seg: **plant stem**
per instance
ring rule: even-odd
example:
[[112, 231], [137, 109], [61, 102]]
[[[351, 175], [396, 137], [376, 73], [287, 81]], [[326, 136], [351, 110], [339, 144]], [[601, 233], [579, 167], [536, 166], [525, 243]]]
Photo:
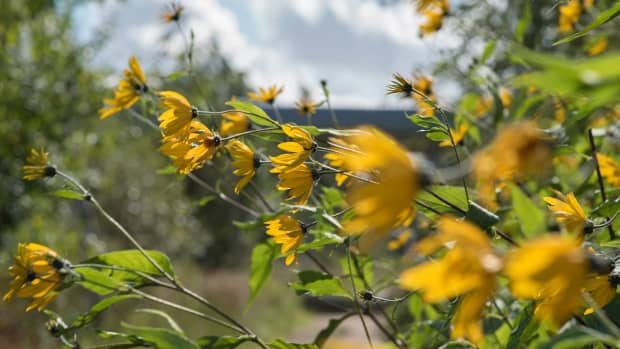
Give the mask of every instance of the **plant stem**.
[[271, 131], [279, 129], [279, 127], [268, 127], [266, 128], [256, 129], [243, 132], [222, 138], [221, 139], [222, 142], [248, 135], [267, 131]]
[[[603, 203], [607, 201], [603, 179], [601, 173], [597, 155], [597, 151], [593, 136], [592, 129], [588, 129], [588, 133], [591, 150], [592, 157], [595, 165], [597, 176], [599, 186]], [[608, 227], [609, 235], [611, 240], [615, 239], [615, 233], [613, 228], [611, 224]], [[609, 217], [604, 217], [608, 220], [609, 220]]]
[[191, 173], [186, 176], [197, 184], [207, 190], [215, 194], [222, 200], [247, 213], [255, 217], [259, 217], [260, 215], [259, 213], [252, 209], [233, 199], [224, 193], [218, 191], [212, 186], [208, 183], [204, 181], [197, 176]]
[[349, 268], [349, 275], [351, 283], [353, 290], [353, 297], [354, 305], [359, 316], [368, 342], [371, 348], [374, 348], [371, 337], [367, 327], [361, 307], [358, 300], [358, 296], [355, 284], [351, 263], [351, 250], [350, 252], [351, 244], [351, 240], [350, 237], [347, 241], [346, 251], [348, 270]]

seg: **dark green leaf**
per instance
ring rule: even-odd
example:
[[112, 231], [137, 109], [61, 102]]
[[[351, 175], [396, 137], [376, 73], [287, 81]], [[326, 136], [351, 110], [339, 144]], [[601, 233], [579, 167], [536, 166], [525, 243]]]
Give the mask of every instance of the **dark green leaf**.
[[253, 249], [251, 260], [250, 275], [249, 280], [250, 296], [248, 301], [248, 305], [251, 304], [260, 291], [270, 278], [272, 270], [272, 263], [278, 254], [276, 244], [266, 242], [258, 245]]
[[324, 344], [343, 321], [354, 314], [350, 313], [336, 319], [330, 319], [327, 327], [323, 329], [318, 333], [313, 342], [318, 348], [322, 348]]
[[233, 349], [235, 348], [244, 342], [252, 340], [252, 338], [248, 336], [241, 336], [237, 337], [229, 336], [205, 336], [200, 338], [196, 341], [201, 349]]
[[582, 30], [576, 33], [570, 35], [564, 38], [553, 43], [554, 46], [572, 41], [580, 37], [585, 36], [589, 32], [608, 22], [612, 20], [620, 14], [620, 1], [615, 4], [609, 9], [599, 14], [592, 23], [587, 26]]
[[515, 185], [511, 185], [511, 191], [513, 207], [515, 213], [520, 223], [522, 232], [528, 237], [544, 232], [546, 227], [546, 220], [544, 212], [528, 197], [523, 193], [519, 187]]
[[238, 100], [232, 100], [225, 103], [230, 106], [231, 106], [237, 110], [242, 112], [253, 122], [258, 125], [265, 126], [277, 126], [279, 125], [275, 120], [271, 119], [267, 113], [261, 108], [251, 103]]
[[300, 245], [297, 249], [298, 252], [304, 252], [310, 250], [314, 250], [319, 249], [325, 246], [334, 244], [338, 244], [342, 243], [345, 239], [341, 236], [330, 232], [326, 232], [320, 231], [322, 232], [314, 232], [315, 238], [311, 242]]
[[51, 195], [62, 198], [66, 199], [75, 200], [84, 200], [84, 195], [78, 192], [71, 190], [59, 190], [52, 192]]
[[537, 326], [535, 322], [532, 322], [534, 308], [535, 306], [533, 302], [529, 302], [523, 309], [519, 314], [516, 320], [516, 325], [513, 330], [512, 330], [507, 344], [506, 349], [518, 349], [523, 347], [527, 347], [527, 340], [533, 329]]
[[490, 227], [495, 224], [499, 221], [499, 217], [485, 208], [472, 201], [469, 201], [469, 208], [466, 214], [466, 219], [469, 221], [474, 223], [482, 229], [484, 230]]
[[579, 348], [598, 343], [603, 343], [611, 345], [612, 347], [616, 347], [620, 346], [620, 341], [619, 341], [608, 335], [597, 331], [590, 328], [579, 325], [575, 325], [568, 328], [552, 337], [549, 341], [536, 347], [538, 349], [568, 349]]
[[166, 329], [160, 328], [146, 327], [136, 326], [125, 323], [120, 324], [132, 334], [139, 337], [145, 342], [149, 343], [158, 349], [199, 349], [200, 347], [192, 340], [180, 333]]
[[300, 281], [295, 283], [289, 284], [292, 288], [301, 293], [305, 293], [315, 297], [324, 296], [339, 296], [351, 299], [351, 297], [343, 285], [340, 279], [318, 271], [302, 271], [298, 273]]

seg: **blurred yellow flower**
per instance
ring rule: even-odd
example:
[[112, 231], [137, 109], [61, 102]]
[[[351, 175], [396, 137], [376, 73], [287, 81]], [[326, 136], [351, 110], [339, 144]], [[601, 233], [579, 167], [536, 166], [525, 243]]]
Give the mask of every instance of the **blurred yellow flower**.
[[305, 97], [295, 103], [297, 111], [297, 113], [301, 116], [307, 116], [316, 114], [316, 106], [309, 98]]
[[387, 246], [388, 250], [397, 250], [404, 246], [412, 236], [412, 230], [408, 229], [401, 233], [394, 239], [390, 241], [389, 241]]
[[163, 139], [163, 145], [159, 148], [165, 155], [173, 159], [173, 165], [177, 168], [177, 172], [181, 174], [188, 174], [197, 169], [203, 167], [206, 162], [212, 159], [221, 142], [219, 136], [215, 135], [208, 127], [197, 121], [192, 121], [187, 135], [170, 136]]
[[516, 298], [533, 299], [538, 301], [535, 311], [535, 316], [540, 320], [549, 322], [554, 326], [558, 328], [573, 316], [573, 315], [583, 303], [581, 291], [586, 285], [586, 278], [588, 271], [588, 260], [585, 252], [574, 239], [556, 235], [542, 237], [524, 244], [508, 253], [506, 257], [505, 274], [509, 278], [511, 291]]
[[166, 23], [170, 23], [179, 21], [182, 13], [184, 9], [182, 5], [181, 4], [177, 2], [173, 2], [168, 5], [165, 11], [162, 15], [162, 20]]
[[405, 78], [401, 75], [397, 73], [393, 73], [392, 80], [386, 88], [387, 90], [386, 94], [401, 94], [405, 97], [410, 97], [413, 92], [413, 81]]
[[48, 153], [41, 149], [42, 150], [31, 149], [30, 155], [27, 157], [26, 162], [29, 164], [22, 167], [24, 174], [23, 179], [30, 181], [46, 177], [54, 177], [56, 174], [56, 168], [49, 165]]
[[272, 85], [266, 89], [262, 88], [259, 88], [259, 93], [253, 92], [246, 94], [250, 99], [255, 101], [264, 103], [273, 104], [278, 95], [280, 95], [283, 91], [283, 87], [277, 87], [277, 85]]
[[445, 12], [440, 9], [433, 8], [435, 9], [430, 9], [424, 10], [423, 14], [425, 18], [425, 23], [420, 24], [419, 28], [421, 36], [425, 36], [433, 33], [437, 31], [442, 27], [445, 14]]
[[243, 113], [239, 112], [227, 112], [222, 115], [222, 119], [220, 129], [220, 134], [222, 137], [226, 137], [248, 131], [250, 127], [250, 123], [247, 117]]
[[346, 142], [360, 151], [343, 153], [342, 159], [343, 163], [341, 169], [368, 177], [368, 182], [358, 180], [349, 185], [346, 195], [346, 200], [353, 206], [356, 216], [344, 224], [344, 231], [349, 234], [360, 234], [368, 232], [381, 236], [393, 228], [399, 226], [408, 226], [414, 218], [415, 210], [412, 205], [420, 186], [420, 180], [415, 163], [406, 150], [393, 139], [377, 129], [369, 126], [363, 126], [360, 133], [347, 137]]
[[260, 160], [247, 145], [238, 140], [234, 139], [229, 143], [226, 146], [234, 160], [231, 165], [236, 169], [232, 173], [242, 177], [236, 185], [234, 190], [237, 195], [243, 187], [248, 184], [255, 174], [257, 169], [260, 165]]
[[451, 338], [457, 338], [466, 337], [475, 344], [480, 344], [484, 337], [482, 329], [482, 313], [488, 300], [495, 293], [497, 286], [496, 277], [502, 267], [503, 261], [495, 252], [491, 243], [483, 231], [471, 223], [444, 216], [438, 221], [438, 231], [437, 235], [422, 240], [415, 249], [426, 256], [445, 246], [451, 246], [445, 256], [439, 260], [427, 262], [409, 269], [402, 273], [400, 277], [400, 287], [410, 290], [418, 290], [422, 292], [423, 299], [427, 302], [433, 303], [463, 295], [458, 309], [452, 321], [453, 327]]
[[504, 108], [509, 108], [512, 104], [513, 100], [513, 96], [511, 91], [507, 88], [503, 86], [499, 88], [499, 95], [501, 103]]
[[311, 169], [305, 164], [302, 164], [285, 172], [281, 172], [277, 175], [280, 180], [276, 187], [279, 190], [289, 190], [289, 196], [286, 200], [291, 200], [298, 199], [295, 204], [300, 205], [305, 205], [310, 197], [313, 187], [314, 181], [319, 178], [319, 174], [315, 171]]
[[124, 71], [125, 78], [120, 81], [117, 89], [114, 93], [114, 99], [105, 98], [104, 102], [107, 106], [103, 108], [99, 109], [99, 113], [100, 119], [105, 119], [119, 112], [124, 109], [127, 109], [134, 105], [139, 99], [142, 94], [146, 93], [148, 89], [145, 76], [139, 63], [136, 57], [132, 56], [129, 61], [130, 70], [126, 69]]
[[274, 173], [279, 173], [288, 171], [293, 169], [307, 160], [316, 149], [316, 145], [310, 133], [302, 128], [287, 124], [281, 126], [282, 130], [292, 141], [279, 143], [277, 148], [289, 152], [273, 157], [269, 157], [275, 167], [269, 172]]
[[[584, 291], [586, 291], [590, 294], [597, 305], [601, 308], [610, 303], [614, 298], [616, 294], [616, 284], [612, 282], [609, 275], [590, 275], [587, 279], [584, 287]], [[594, 312], [593, 308], [589, 307], [585, 309], [583, 314], [588, 315]]]
[[493, 104], [493, 99], [489, 96], [479, 96], [477, 100], [474, 108], [474, 112], [475, 116], [480, 117], [481, 117], [487, 114], [491, 109]]
[[588, 48], [587, 52], [589, 56], [594, 56], [598, 55], [602, 53], [607, 49], [609, 42], [607, 38], [608, 37], [602, 37], [597, 40]]
[[554, 113], [554, 117], [557, 122], [562, 123], [565, 121], [566, 117], [566, 108], [563, 102], [560, 98], [554, 97], [553, 100]]
[[544, 201], [548, 204], [548, 208], [552, 211], [559, 223], [564, 225], [568, 231], [579, 234], [580, 239], [583, 240], [584, 233], [583, 230], [588, 219], [583, 209], [575, 197], [574, 193], [568, 193], [566, 196], [560, 192], [556, 191], [556, 195], [560, 198], [558, 199], [551, 197], [544, 197]]
[[157, 118], [160, 122], [160, 126], [165, 136], [170, 136], [189, 132], [190, 124], [192, 120], [198, 116], [197, 109], [191, 105], [187, 99], [179, 93], [172, 91], [162, 91], [157, 94], [162, 98], [160, 106], [168, 109]]
[[[467, 124], [462, 124], [457, 127], [456, 131], [452, 129], [448, 130], [452, 136], [455, 145], [457, 145], [461, 144], [467, 134], [467, 133], [469, 129], [469, 125]], [[437, 144], [441, 147], [451, 147], [451, 143], [450, 139], [447, 139]]]
[[583, 4], [584, 8], [589, 9], [593, 7], [594, 5], [594, 0], [583, 0]]
[[[350, 144], [339, 138], [329, 138], [329, 142], [331, 146], [332, 151], [324, 155], [324, 159], [328, 160], [330, 166], [340, 169], [345, 170], [341, 167], [344, 165], [345, 161], [344, 156], [350, 156], [354, 153], [359, 151], [358, 147], [352, 144]], [[335, 173], [335, 180], [337, 185], [340, 186], [345, 182], [348, 177], [345, 173]]]
[[567, 4], [559, 7], [560, 17], [559, 15], [558, 32], [565, 34], [571, 32], [573, 29], [575, 24], [578, 22], [582, 12], [582, 8], [579, 0], [570, 0]]
[[14, 258], [13, 266], [9, 267], [9, 272], [13, 278], [9, 286], [9, 291], [3, 296], [3, 300], [7, 301], [15, 296], [19, 298], [32, 298], [33, 302], [26, 308], [26, 312], [35, 309], [41, 311], [57, 296], [53, 291], [61, 286], [65, 276], [61, 273], [61, 269], [65, 267], [66, 263], [56, 252], [42, 245], [34, 243], [23, 244], [21, 242], [18, 246], [18, 254]]
[[543, 133], [537, 127], [536, 123], [532, 121], [526, 121], [507, 126], [500, 130], [491, 144], [477, 153], [472, 160], [472, 173], [478, 182], [478, 192], [484, 204], [491, 210], [495, 210], [497, 206], [495, 191], [498, 186], [507, 181], [531, 174], [539, 173], [550, 164], [550, 148]]
[[[266, 228], [266, 234], [272, 236], [276, 244], [281, 244], [281, 253], [287, 253], [296, 249], [303, 242], [305, 230], [301, 223], [289, 215], [281, 215], [276, 218], [265, 222]], [[292, 264], [296, 259], [296, 253], [294, 252], [288, 255], [285, 260], [285, 264], [288, 266]]]
[[597, 158], [599, 165], [601, 174], [607, 181], [611, 185], [616, 187], [620, 186], [620, 165], [612, 158], [603, 154], [597, 153]]

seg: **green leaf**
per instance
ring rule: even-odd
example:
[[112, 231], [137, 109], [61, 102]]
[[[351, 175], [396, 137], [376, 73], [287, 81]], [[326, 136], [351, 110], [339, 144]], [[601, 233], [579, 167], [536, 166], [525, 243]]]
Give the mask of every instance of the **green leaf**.
[[123, 286], [122, 282], [113, 278], [109, 276], [105, 273], [95, 269], [91, 268], [76, 268], [75, 271], [82, 276], [83, 280], [79, 282], [81, 286], [95, 293], [102, 295], [106, 295], [112, 293], [116, 291]]
[[295, 283], [291, 283], [290, 286], [291, 287], [300, 293], [308, 294], [315, 297], [324, 296], [339, 296], [351, 299], [351, 297], [343, 285], [340, 279], [318, 271], [302, 271], [298, 273], [300, 281]]
[[85, 200], [84, 195], [78, 192], [71, 190], [58, 190], [53, 192], [52, 191], [51, 195], [61, 198], [73, 200]]
[[274, 260], [278, 254], [276, 245], [272, 243], [261, 243], [254, 248], [252, 252], [250, 272], [249, 282], [250, 294], [248, 305], [251, 304], [260, 291], [271, 277], [273, 259]]
[[532, 20], [531, 6], [528, 2], [524, 2], [524, 12], [517, 24], [514, 35], [517, 42], [519, 43], [523, 43], [525, 33]]
[[233, 349], [235, 348], [244, 342], [253, 340], [251, 336], [241, 336], [237, 337], [229, 336], [205, 336], [195, 340], [201, 349]]
[[165, 167], [157, 170], [156, 169], [156, 174], [164, 175], [175, 174], [177, 173], [177, 169], [176, 167], [172, 165], [169, 165]]
[[253, 122], [258, 125], [265, 126], [279, 126], [278, 122], [270, 118], [268, 114], [261, 108], [251, 103], [238, 100], [232, 100], [225, 103], [225, 104], [230, 106], [243, 113]]
[[433, 117], [428, 117], [422, 116], [418, 114], [413, 114], [409, 115], [405, 113], [405, 116], [409, 119], [415, 124], [419, 126], [423, 129], [429, 129], [434, 127], [437, 126], [444, 128], [446, 127], [437, 118]]
[[[163, 276], [155, 266], [138, 250], [125, 250], [121, 251], [117, 251], [104, 254], [94, 257], [83, 262], [85, 264], [99, 264], [124, 268], [156, 276]], [[175, 274], [168, 257], [161, 252], [151, 250], [146, 252], [165, 272], [172, 276], [176, 275]], [[115, 279], [124, 281], [133, 280], [143, 280], [140, 276], [133, 273], [113, 270], [109, 272], [109, 276]]]
[[167, 79], [174, 81], [178, 79], [186, 76], [189, 74], [188, 71], [184, 70], [183, 71], [179, 71], [172, 73], [167, 76]]
[[[353, 273], [353, 281], [358, 292], [365, 290], [370, 286], [372, 286], [374, 280], [373, 259], [367, 256], [352, 256], [351, 261], [351, 269]], [[344, 255], [340, 260], [342, 270], [342, 274], [346, 276], [345, 280], [350, 281], [348, 258]], [[364, 278], [360, 277], [360, 273]]]
[[142, 296], [131, 294], [126, 295], [117, 295], [109, 297], [104, 299], [92, 306], [88, 312], [82, 314], [75, 320], [70, 324], [68, 329], [75, 329], [80, 328], [86, 325], [91, 323], [97, 319], [100, 314], [111, 306], [122, 301], [129, 299], [138, 299]]
[[207, 195], [209, 196], [205, 196], [198, 200], [193, 203], [193, 205], [198, 207], [202, 207], [209, 203], [217, 198], [215, 195]]
[[582, 348], [586, 346], [598, 343], [603, 343], [611, 345], [612, 347], [616, 347], [620, 346], [620, 341], [619, 341], [608, 335], [587, 327], [579, 325], [575, 325], [568, 328], [552, 337], [549, 341], [536, 347], [538, 349], [565, 349]]
[[171, 328], [175, 331], [179, 333], [184, 334], [184, 332], [178, 324], [170, 315], [163, 311], [156, 309], [151, 309], [147, 308], [145, 309], [137, 309], [136, 312], [139, 312], [151, 314], [159, 316], [166, 320]]
[[[432, 191], [463, 211], [466, 212], [468, 209], [468, 204], [463, 187], [446, 185], [442, 186], [436, 185], [432, 185], [427, 188]], [[450, 213], [458, 215], [462, 214], [457, 211], [431, 194], [425, 191], [420, 192], [417, 198], [427, 205], [441, 213]], [[424, 209], [420, 206], [417, 206], [421, 209]]]
[[311, 242], [302, 244], [297, 248], [297, 252], [301, 253], [310, 250], [314, 250], [319, 249], [325, 246], [335, 244], [340, 244], [345, 240], [342, 236], [329, 232], [319, 231], [321, 232], [315, 232], [315, 238]]
[[317, 346], [314, 344], [299, 344], [289, 343], [283, 340], [279, 339], [269, 344], [270, 349], [317, 349]]
[[545, 231], [546, 225], [546, 220], [544, 212], [528, 197], [524, 194], [518, 186], [511, 184], [511, 190], [513, 209], [520, 223], [521, 229], [527, 238]]
[[609, 199], [603, 203], [594, 208], [591, 212], [592, 215], [605, 216], [610, 217], [614, 215], [619, 209], [620, 211], [620, 198], [617, 198], [613, 199]]
[[149, 327], [144, 327], [132, 325], [123, 322], [120, 324], [132, 334], [139, 337], [144, 341], [152, 345], [158, 349], [200, 349], [197, 343], [180, 333], [166, 329]]
[[350, 313], [336, 319], [330, 319], [327, 327], [323, 329], [318, 333], [313, 342], [318, 348], [322, 348], [324, 344], [343, 321], [354, 314]]
[[620, 1], [619, 1], [609, 9], [599, 14], [592, 23], [587, 26], [582, 30], [576, 33], [570, 35], [564, 38], [553, 43], [553, 46], [563, 44], [584, 36], [589, 32], [608, 22], [612, 20], [620, 14]]
[[439, 142], [447, 140], [449, 140], [449, 135], [445, 129], [436, 127], [431, 128], [428, 132], [425, 132], [426, 137], [431, 140]]
[[469, 208], [465, 216], [467, 220], [474, 223], [479, 227], [484, 230], [490, 227], [499, 222], [499, 217], [485, 208], [472, 201], [469, 201]]
[[516, 349], [524, 347], [527, 347], [527, 340], [533, 329], [537, 326], [535, 322], [532, 322], [534, 309], [535, 306], [533, 302], [529, 302], [523, 309], [519, 314], [516, 320], [516, 325], [512, 331], [505, 349]]
[[490, 40], [485, 46], [482, 54], [480, 58], [480, 64], [484, 64], [491, 56], [494, 53], [496, 45], [496, 41], [494, 40]]

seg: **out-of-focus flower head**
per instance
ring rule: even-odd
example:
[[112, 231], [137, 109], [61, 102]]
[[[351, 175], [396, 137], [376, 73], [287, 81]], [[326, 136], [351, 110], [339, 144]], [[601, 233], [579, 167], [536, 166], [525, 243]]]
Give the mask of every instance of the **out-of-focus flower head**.
[[578, 22], [582, 12], [582, 8], [579, 0], [570, 0], [567, 4], [559, 7], [559, 13], [558, 31], [563, 34], [569, 33], [573, 31], [574, 25]]
[[550, 147], [546, 136], [537, 127], [536, 123], [532, 121], [525, 121], [507, 126], [500, 130], [493, 141], [485, 148], [477, 153], [473, 159], [473, 175], [478, 181], [479, 195], [486, 206], [494, 211], [497, 207], [495, 192], [496, 188], [503, 183], [520, 177], [538, 173], [551, 163], [550, 158]]
[[25, 161], [29, 164], [23, 166], [23, 170], [24, 174], [23, 179], [30, 181], [46, 177], [54, 177], [56, 174], [56, 167], [49, 165], [48, 155], [49, 154], [42, 149], [38, 150], [32, 148], [30, 154]]
[[409, 269], [402, 273], [400, 277], [400, 286], [405, 289], [421, 291], [425, 301], [434, 303], [461, 295], [462, 297], [459, 307], [452, 321], [453, 326], [451, 337], [456, 338], [466, 337], [474, 343], [480, 344], [484, 337], [482, 329], [482, 313], [489, 298], [495, 293], [497, 286], [496, 278], [503, 265], [502, 259], [496, 254], [491, 243], [483, 231], [474, 225], [465, 221], [460, 221], [450, 217], [441, 217], [438, 223], [438, 234], [421, 241], [415, 249], [426, 256], [445, 246], [452, 246], [441, 260], [427, 262]]
[[[456, 145], [457, 145], [461, 144], [467, 134], [467, 133], [469, 129], [469, 125], [467, 124], [462, 124], [457, 127], [456, 131], [452, 129], [449, 130], [449, 131], [455, 144]], [[450, 139], [445, 139], [447, 140], [444, 140], [438, 144], [441, 147], [451, 147], [452, 143], [451, 143]]]
[[34, 243], [18, 244], [18, 254], [14, 258], [13, 266], [9, 267], [9, 272], [13, 278], [10, 284], [8, 292], [3, 296], [3, 300], [7, 301], [14, 297], [23, 298], [32, 298], [33, 302], [26, 308], [26, 312], [36, 308], [39, 312], [44, 309], [56, 296], [55, 290], [59, 288], [64, 280], [65, 276], [62, 270], [68, 266], [68, 262], [64, 260], [53, 250], [45, 246]]
[[609, 184], [616, 187], [620, 186], [620, 165], [612, 158], [602, 154], [598, 153], [596, 154], [601, 174], [606, 180]]
[[316, 114], [316, 106], [314, 102], [312, 102], [312, 100], [307, 97], [304, 97], [295, 103], [297, 111], [297, 113], [301, 116], [307, 116]]
[[163, 144], [160, 149], [164, 154], [173, 160], [173, 165], [177, 168], [177, 172], [181, 174], [188, 174], [197, 169], [203, 167], [206, 162], [212, 159], [216, 151], [221, 144], [221, 140], [219, 136], [213, 133], [208, 127], [201, 123], [195, 120], [190, 122], [190, 127], [188, 133], [184, 135], [164, 137]]
[[120, 81], [118, 86], [114, 93], [114, 98], [108, 98], [104, 99], [105, 107], [100, 109], [99, 112], [100, 119], [105, 119], [123, 110], [131, 107], [139, 100], [140, 96], [148, 91], [148, 87], [146, 83], [146, 78], [136, 57], [132, 56], [129, 60], [129, 69], [124, 69], [124, 78]]
[[589, 265], [586, 253], [573, 238], [560, 236], [546, 236], [525, 243], [508, 253], [506, 257], [505, 272], [510, 281], [510, 287], [513, 295], [518, 298], [533, 299], [538, 301], [534, 314], [539, 320], [546, 321], [558, 328], [573, 316], [583, 303], [581, 293], [586, 284], [586, 278], [589, 271]]
[[222, 119], [220, 127], [220, 134], [222, 137], [226, 137], [248, 131], [250, 127], [250, 123], [247, 117], [243, 113], [239, 112], [227, 112], [222, 115]]
[[[329, 138], [329, 142], [332, 151], [324, 155], [324, 158], [329, 161], [329, 165], [335, 168], [340, 169], [344, 171], [343, 166], [345, 163], [345, 157], [353, 155], [351, 153], [359, 152], [359, 149], [356, 145], [345, 142], [345, 140], [338, 138]], [[339, 187], [348, 179], [348, 175], [344, 173], [336, 173], [335, 176], [336, 183]]]
[[507, 87], [503, 86], [499, 88], [499, 95], [502, 106], [507, 109], [511, 106], [513, 101], [513, 97], [512, 93]]
[[[587, 279], [583, 290], [589, 293], [597, 305], [601, 308], [610, 303], [615, 297], [618, 283], [613, 276], [606, 274], [602, 275], [590, 274]], [[587, 307], [584, 311], [584, 315], [592, 314], [595, 310], [591, 307]]]
[[599, 55], [604, 52], [605, 52], [608, 47], [609, 41], [607, 37], [604, 36], [599, 38], [591, 44], [591, 45], [587, 50], [588, 55], [590, 56], [594, 56]]
[[[288, 215], [281, 215], [276, 218], [265, 222], [266, 228], [267, 229], [266, 233], [274, 238], [274, 242], [277, 244], [281, 244], [281, 253], [288, 253], [297, 249], [304, 239], [305, 229], [301, 223], [294, 218]], [[296, 259], [296, 253], [292, 252], [286, 257], [285, 264], [288, 266], [292, 264]]]
[[182, 5], [180, 3], [176, 2], [172, 2], [166, 6], [165, 10], [162, 14], [162, 20], [166, 23], [178, 22], [180, 20], [182, 13], [184, 9]]
[[384, 133], [373, 127], [363, 126], [360, 133], [346, 137], [346, 143], [352, 145], [351, 149], [359, 149], [359, 151], [342, 152], [342, 169], [365, 177], [368, 181], [357, 180], [350, 183], [346, 195], [346, 200], [353, 206], [356, 216], [344, 224], [344, 231], [349, 234], [371, 233], [378, 236], [382, 236], [393, 228], [401, 226], [408, 226], [414, 218], [415, 211], [413, 203], [421, 184], [417, 166], [414, 160], [398, 142]]
[[449, 0], [436, 0], [430, 1], [426, 0], [418, 1], [417, 12], [425, 17], [425, 22], [419, 26], [421, 36], [425, 36], [433, 33], [439, 30], [442, 26], [444, 17], [449, 13], [450, 9]]
[[265, 89], [261, 87], [258, 93], [254, 92], [249, 92], [247, 95], [250, 99], [255, 101], [269, 104], [273, 105], [278, 95], [280, 95], [283, 91], [283, 87], [277, 87], [277, 85], [273, 85]]

